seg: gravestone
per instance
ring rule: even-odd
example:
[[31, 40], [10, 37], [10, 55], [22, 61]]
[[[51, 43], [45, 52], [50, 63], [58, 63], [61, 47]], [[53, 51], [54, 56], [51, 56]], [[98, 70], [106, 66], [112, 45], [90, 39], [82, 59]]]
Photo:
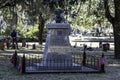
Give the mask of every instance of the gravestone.
[[26, 45], [26, 40], [22, 40], [22, 47], [25, 47]]
[[103, 45], [103, 51], [108, 51], [110, 48], [110, 44], [108, 43], [104, 44]]
[[100, 41], [99, 44], [99, 48], [102, 48], [102, 41]]
[[5, 48], [9, 49], [10, 45], [10, 38], [7, 37], [5, 40], [4, 47], [5, 45]]
[[34, 43], [32, 46], [32, 49], [36, 49], [36, 45]]
[[4, 42], [0, 41], [0, 50], [4, 50]]

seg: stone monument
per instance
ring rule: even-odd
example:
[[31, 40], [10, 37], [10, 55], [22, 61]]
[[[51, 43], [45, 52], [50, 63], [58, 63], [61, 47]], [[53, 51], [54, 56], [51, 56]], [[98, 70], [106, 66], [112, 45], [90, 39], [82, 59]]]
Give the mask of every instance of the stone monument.
[[48, 29], [48, 35], [47, 33], [46, 43], [45, 47], [42, 61], [41, 65], [43, 66], [52, 67], [50, 66], [54, 67], [58, 67], [56, 68], [61, 67], [59, 68], [64, 67], [72, 66], [72, 56], [70, 52], [70, 48], [71, 46], [69, 41], [70, 25], [69, 23], [65, 23], [65, 20], [62, 16], [61, 18], [62, 11], [61, 9], [57, 9], [55, 12], [56, 15], [54, 16], [53, 20], [55, 20], [55, 23], [50, 23], [46, 24], [46, 28]]

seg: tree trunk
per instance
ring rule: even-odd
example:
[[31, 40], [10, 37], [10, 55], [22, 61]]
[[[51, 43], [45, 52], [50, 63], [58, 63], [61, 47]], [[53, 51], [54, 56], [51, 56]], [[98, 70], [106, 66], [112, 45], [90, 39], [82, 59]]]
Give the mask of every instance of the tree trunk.
[[114, 43], [115, 49], [114, 47], [115, 51], [115, 59], [120, 59], [120, 0], [114, 0], [115, 8], [115, 16], [113, 25], [114, 37]]
[[120, 22], [116, 22], [116, 21], [115, 19], [115, 24], [113, 24], [114, 29], [113, 27], [114, 35], [114, 47], [115, 53], [114, 51], [115, 54], [114, 55], [115, 59], [120, 59]]
[[104, 0], [105, 14], [105, 15], [108, 20], [113, 26], [114, 40], [114, 51], [115, 49], [114, 55], [115, 59], [120, 59], [120, 0], [114, 0], [115, 10], [115, 17], [112, 17], [110, 13], [109, 5], [108, 4], [108, 0]]
[[39, 30], [39, 35], [38, 33], [39, 39], [39, 44], [41, 44], [42, 46], [43, 38], [43, 33], [45, 22], [44, 17], [43, 19], [42, 14], [39, 14], [39, 28], [38, 26]]

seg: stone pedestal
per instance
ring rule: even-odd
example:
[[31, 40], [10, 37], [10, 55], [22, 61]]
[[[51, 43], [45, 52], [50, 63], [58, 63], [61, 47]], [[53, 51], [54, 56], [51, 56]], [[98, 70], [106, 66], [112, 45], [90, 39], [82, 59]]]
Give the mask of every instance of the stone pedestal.
[[48, 30], [47, 38], [46, 39], [46, 43], [44, 51], [43, 59], [41, 65], [46, 66], [48, 66], [57, 67], [55, 66], [59, 67], [72, 66], [72, 56], [70, 52], [70, 45], [69, 38], [70, 24], [66, 23], [48, 23], [46, 26], [46, 27]]

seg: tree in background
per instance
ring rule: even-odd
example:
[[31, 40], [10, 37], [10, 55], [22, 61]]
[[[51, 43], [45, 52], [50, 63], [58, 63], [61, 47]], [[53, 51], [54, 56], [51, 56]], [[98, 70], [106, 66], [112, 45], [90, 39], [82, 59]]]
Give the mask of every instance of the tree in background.
[[[12, 24], [9, 26], [13, 26], [18, 24], [18, 22], [22, 21], [24, 24], [24, 22], [27, 17], [28, 22], [34, 26], [36, 24], [38, 24], [39, 42], [41, 45], [42, 43], [42, 39], [44, 27], [46, 22], [49, 21], [50, 21], [50, 17], [54, 14], [55, 9], [60, 8], [61, 8], [64, 10], [65, 18], [71, 23], [75, 26], [76, 25], [77, 27], [84, 26], [82, 27], [88, 26], [88, 28], [93, 26], [93, 24], [98, 23], [101, 25], [102, 24], [106, 21], [106, 17], [107, 18], [109, 22], [113, 25], [114, 39], [115, 47], [115, 58], [120, 58], [120, 38], [120, 5], [120, 0], [0, 0], [0, 7], [4, 14], [3, 14], [6, 20]], [[25, 18], [24, 18], [18, 14], [26, 14]], [[19, 11], [21, 5], [22, 9]], [[9, 15], [10, 14], [12, 15]]]
[[[6, 21], [9, 17], [10, 18], [12, 19], [9, 19], [11, 24], [10, 26], [12, 26], [11, 28], [15, 27], [16, 28], [20, 30], [18, 30], [19, 32], [24, 29], [25, 25], [24, 25], [26, 18], [27, 20], [30, 24], [31, 25], [35, 26], [33, 25], [38, 24], [38, 35], [39, 43], [42, 44], [43, 39], [42, 41], [44, 27], [47, 20], [50, 20], [51, 17], [54, 13], [57, 8], [62, 8], [65, 12], [65, 14], [73, 17], [76, 15], [76, 12], [74, 12], [73, 13], [72, 8], [73, 10], [72, 5], [75, 6], [78, 4], [78, 0], [5, 0], [7, 1], [1, 0], [0, 3], [1, 4], [0, 8], [3, 10], [7, 9], [11, 13], [6, 13], [12, 15], [7, 18], [6, 17]], [[23, 16], [24, 14], [24, 18]], [[22, 27], [23, 25], [24, 27]]]

